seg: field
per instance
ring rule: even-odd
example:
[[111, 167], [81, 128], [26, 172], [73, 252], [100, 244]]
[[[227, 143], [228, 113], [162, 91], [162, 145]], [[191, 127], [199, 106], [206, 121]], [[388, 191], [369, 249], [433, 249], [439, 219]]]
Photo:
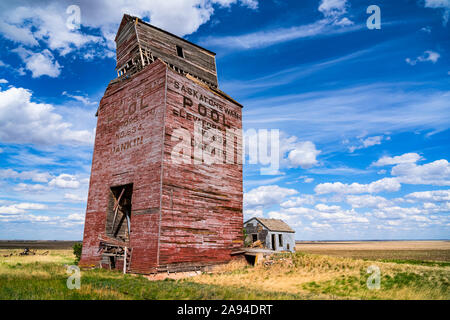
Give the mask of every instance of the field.
[[[170, 279], [151, 281], [144, 277], [105, 270], [82, 270], [81, 289], [68, 290], [66, 283], [68, 276], [66, 272], [67, 265], [73, 264], [74, 257], [70, 249], [54, 249], [55, 242], [51, 250], [38, 249], [35, 256], [17, 256], [21, 250], [14, 246], [0, 250], [0, 299], [446, 299], [450, 299], [449, 283], [450, 279], [449, 242], [430, 241], [406, 242], [370, 242], [298, 243], [296, 254], [276, 254], [269, 263], [250, 266], [241, 261], [236, 261], [224, 266], [217, 267], [214, 272], [177, 280]], [[371, 274], [367, 273], [368, 266], [377, 266], [380, 271], [380, 289], [369, 289], [366, 283]]]
[[12, 241], [6, 240], [0, 240], [0, 249], [22, 249], [26, 248], [33, 249], [51, 249], [55, 250], [62, 249], [71, 249], [72, 247], [77, 241], [36, 241], [24, 240], [20, 241], [16, 240]]
[[443, 261], [450, 262], [450, 241], [339, 241], [333, 242], [297, 242], [296, 250], [308, 253], [321, 254], [362, 259], [380, 260], [378, 259], [389, 260]]

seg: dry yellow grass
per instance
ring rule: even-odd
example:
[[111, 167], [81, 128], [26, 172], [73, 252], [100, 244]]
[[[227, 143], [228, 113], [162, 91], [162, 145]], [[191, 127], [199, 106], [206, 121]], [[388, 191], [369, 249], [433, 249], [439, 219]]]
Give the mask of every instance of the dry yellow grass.
[[[75, 292], [68, 292], [65, 286], [66, 273], [64, 264], [73, 264], [74, 257], [71, 250], [51, 250], [47, 256], [42, 254], [47, 250], [38, 250], [36, 255], [24, 256], [17, 255], [22, 250], [13, 250], [15, 255], [6, 257], [12, 250], [0, 250], [0, 298], [15, 299], [50, 299], [54, 298], [123, 299], [161, 298], [240, 299], [246, 298], [309, 299], [450, 299], [449, 285], [450, 265], [446, 263], [423, 265], [400, 262], [386, 262], [297, 252], [293, 254], [279, 254], [274, 256], [274, 263], [269, 265], [263, 264], [253, 267], [242, 261], [234, 261], [226, 265], [218, 266], [211, 273], [174, 281], [149, 281], [141, 277], [124, 276], [120, 273], [101, 270], [82, 270], [82, 289]], [[381, 290], [369, 290], [366, 285], [367, 269], [370, 265], [379, 266], [381, 273]]]
[[[0, 274], [8, 274], [13, 272], [15, 276], [21, 277], [23, 279], [33, 279], [37, 277], [44, 279], [51, 279], [51, 274], [41, 268], [26, 269], [14, 268], [17, 266], [34, 264], [44, 266], [45, 264], [66, 263], [72, 263], [75, 257], [71, 250], [36, 250], [34, 255], [21, 256], [18, 254], [24, 251], [22, 250], [12, 250], [0, 249]], [[11, 257], [10, 254], [14, 254]]]
[[325, 251], [330, 249], [335, 250], [450, 250], [450, 241], [442, 240], [427, 240], [422, 241], [341, 241], [319, 242], [313, 242], [309, 241], [301, 242], [297, 242], [296, 249], [300, 251], [306, 251], [310, 249], [321, 250]]
[[[36, 254], [32, 255], [20, 256], [19, 254], [24, 251], [19, 249], [12, 250], [4, 249], [0, 249], [0, 263], [6, 263], [12, 265], [19, 263], [25, 264], [37, 262], [42, 263], [65, 263], [72, 262], [75, 257], [73, 254], [73, 250], [46, 250], [42, 249], [36, 250]], [[48, 254], [44, 253], [48, 252]], [[12, 256], [8, 255], [12, 254]]]
[[450, 241], [336, 241], [332, 242], [298, 242], [295, 250], [303, 252], [321, 254], [362, 259], [392, 259], [415, 260], [438, 261], [450, 261]]
[[[260, 290], [267, 290], [306, 295], [310, 294], [309, 298], [357, 298], [366, 299], [370, 298], [393, 299], [450, 299], [450, 294], [447, 290], [450, 272], [450, 267], [437, 267], [358, 260], [349, 258], [310, 254], [286, 254], [280, 259], [270, 266], [259, 265], [254, 267], [241, 267], [236, 264], [218, 269], [212, 274], [205, 274], [190, 280], [199, 283], [252, 288]], [[383, 287], [383, 277], [382, 280], [382, 289], [373, 291], [366, 288], [366, 271], [369, 266], [376, 264], [380, 269], [381, 275], [386, 278], [386, 286], [394, 282], [394, 287]], [[416, 277], [421, 277], [424, 283], [430, 284], [430, 286], [416, 286]], [[342, 291], [337, 286], [334, 294], [333, 286], [339, 285], [343, 281], [343, 287], [349, 286], [348, 292]], [[405, 286], [395, 283], [397, 278], [405, 282]], [[324, 286], [324, 290], [315, 290], [316, 283], [319, 288]], [[413, 279], [408, 281], [410, 274]], [[314, 286], [307, 286], [313, 282]]]
[[45, 258], [39, 255], [29, 256], [0, 257], [0, 300], [7, 299], [19, 300], [26, 299], [37, 299], [41, 300], [54, 299], [141, 299], [248, 299], [298, 299], [302, 297], [275, 292], [258, 292], [249, 288], [238, 288], [222, 286], [203, 285], [185, 280], [157, 281], [149, 281], [142, 276], [134, 275], [124, 275], [120, 272], [101, 269], [81, 270], [81, 288], [77, 290], [71, 290], [65, 285], [68, 278], [67, 269], [65, 265], [73, 263], [73, 255], [68, 252], [57, 251]]
[[243, 267], [236, 263], [230, 267], [223, 267], [222, 270], [218, 269], [212, 274], [205, 274], [194, 279], [191, 281], [208, 284], [217, 284], [235, 286], [247, 286], [263, 290], [273, 290], [293, 293], [306, 292], [301, 289], [301, 284], [313, 281], [319, 282], [329, 280], [344, 274], [349, 275], [355, 275], [359, 274], [359, 267], [365, 262], [356, 262], [350, 259], [309, 255], [302, 258], [301, 265], [297, 266], [290, 264], [289, 261], [279, 261], [267, 267], [262, 264], [253, 267], [247, 266]]

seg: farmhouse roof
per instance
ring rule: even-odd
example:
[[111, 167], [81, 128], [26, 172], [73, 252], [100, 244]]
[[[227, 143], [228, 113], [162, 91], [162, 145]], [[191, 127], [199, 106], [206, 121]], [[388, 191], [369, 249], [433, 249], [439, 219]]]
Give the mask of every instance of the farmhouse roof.
[[269, 230], [272, 231], [284, 232], [288, 232], [295, 233], [295, 231], [286, 223], [282, 220], [278, 219], [269, 219], [256, 217], [247, 221], [246, 223], [253, 219], [257, 220]]

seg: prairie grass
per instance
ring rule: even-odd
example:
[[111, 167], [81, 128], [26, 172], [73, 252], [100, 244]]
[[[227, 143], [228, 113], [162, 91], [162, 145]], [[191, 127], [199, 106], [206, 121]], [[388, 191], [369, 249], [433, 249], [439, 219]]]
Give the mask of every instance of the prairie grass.
[[130, 275], [124, 275], [118, 272], [100, 269], [88, 270], [82, 270], [81, 285], [80, 290], [71, 290], [67, 288], [66, 282], [69, 275], [66, 271], [66, 265], [73, 264], [75, 258], [69, 250], [58, 250], [46, 256], [36, 255], [3, 257], [4, 252], [0, 252], [0, 299], [27, 300], [41, 299], [50, 300], [59, 300], [74, 299], [78, 300], [89, 299], [103, 300], [108, 299], [180, 299], [300, 299], [304, 297], [289, 293], [272, 292], [267, 290], [261, 292], [243, 287], [239, 288], [205, 284], [195, 283], [184, 280], [172, 280], [150, 281], [142, 276]]
[[[450, 299], [449, 283], [450, 269], [449, 265], [424, 265], [390, 262], [372, 261], [297, 252], [293, 254], [280, 254], [275, 257], [275, 263], [268, 266], [261, 265], [220, 272], [208, 275], [202, 275], [190, 280], [205, 284], [220, 284], [226, 286], [244, 286], [261, 290], [271, 289], [276, 291], [285, 292], [306, 296], [309, 298], [346, 299]], [[373, 264], [380, 268], [381, 278], [381, 285], [380, 289], [369, 290], [366, 283], [370, 275], [366, 269]]]
[[[236, 261], [216, 268], [213, 273], [204, 273], [198, 276], [185, 279], [152, 281], [138, 275], [124, 275], [118, 272], [100, 269], [82, 270], [81, 286], [80, 290], [69, 290], [66, 285], [67, 278], [66, 265], [73, 264], [75, 257], [70, 250], [50, 250], [50, 254], [42, 255], [45, 250], [39, 250], [35, 256], [4, 256], [12, 250], [0, 250], [0, 299], [446, 299], [450, 299], [449, 285], [450, 265], [443, 263], [412, 263], [401, 260], [377, 261], [313, 254], [298, 252], [294, 254], [278, 254], [273, 257], [273, 264], [250, 266], [241, 261]], [[377, 290], [368, 290], [366, 283], [369, 276], [366, 269], [371, 265], [377, 265], [381, 272], [381, 288]]]

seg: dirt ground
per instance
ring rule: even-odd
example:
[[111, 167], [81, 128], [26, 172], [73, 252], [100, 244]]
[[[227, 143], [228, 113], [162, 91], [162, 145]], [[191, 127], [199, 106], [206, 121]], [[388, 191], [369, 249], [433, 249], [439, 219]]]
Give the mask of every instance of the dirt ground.
[[413, 260], [446, 261], [450, 261], [450, 241], [352, 241], [318, 242], [296, 242], [296, 250], [303, 252], [355, 258], [368, 259], [390, 259]]

